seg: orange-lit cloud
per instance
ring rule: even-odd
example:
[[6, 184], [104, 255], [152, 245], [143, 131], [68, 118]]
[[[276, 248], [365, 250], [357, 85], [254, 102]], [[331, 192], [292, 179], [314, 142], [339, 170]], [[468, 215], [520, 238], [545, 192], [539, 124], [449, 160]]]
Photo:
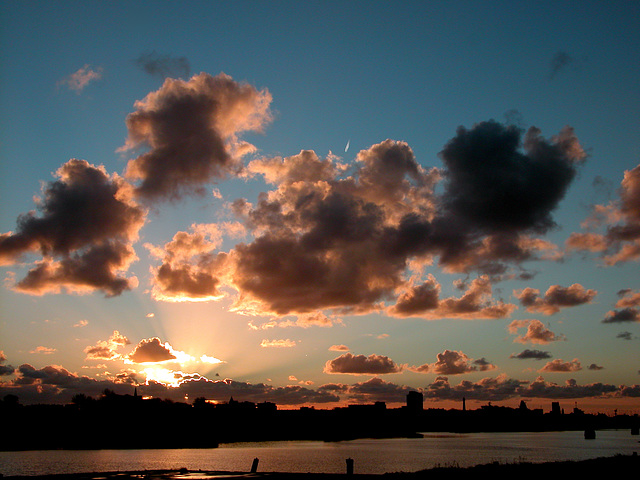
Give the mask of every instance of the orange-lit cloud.
[[116, 351], [120, 348], [130, 344], [129, 340], [117, 330], [114, 330], [108, 341], [99, 341], [93, 346], [89, 346], [84, 349], [84, 353], [86, 354], [86, 359], [101, 360], [115, 360], [121, 358], [121, 354]]
[[260, 344], [261, 347], [266, 348], [291, 348], [296, 346], [296, 342], [292, 340], [288, 339], [275, 339], [273, 340], [263, 339]]
[[514, 342], [521, 343], [548, 344], [547, 343], [566, 340], [565, 335], [558, 335], [545, 327], [543, 323], [538, 320], [533, 319], [531, 320], [515, 320], [510, 323], [508, 329], [511, 334], [517, 334], [518, 330], [523, 328], [527, 329], [526, 333], [514, 339]]
[[154, 363], [165, 362], [171, 360], [176, 360], [177, 356], [173, 352], [173, 350], [167, 342], [161, 343], [159, 338], [155, 337], [148, 339], [142, 340], [135, 346], [133, 351], [127, 356], [127, 359], [134, 363]]
[[345, 345], [333, 345], [328, 349], [331, 351], [349, 351], [349, 348]]
[[86, 64], [81, 68], [58, 82], [58, 85], [63, 85], [79, 94], [90, 82], [98, 80], [102, 78], [102, 68], [99, 67], [95, 68], [90, 67], [90, 65]]
[[569, 362], [565, 362], [561, 359], [554, 359], [546, 364], [538, 372], [565, 373], [574, 372], [582, 370], [582, 367], [578, 359], [574, 359]]
[[629, 289], [618, 291], [620, 298], [615, 305], [616, 309], [608, 312], [602, 323], [609, 323], [640, 322], [640, 292], [635, 292]]
[[1, 349], [0, 351], [0, 376], [6, 376], [10, 375], [14, 373], [15, 369], [13, 366], [9, 365], [5, 365], [7, 358], [3, 351]]
[[132, 200], [130, 186], [117, 175], [108, 175], [104, 168], [94, 166], [83, 160], [72, 159], [56, 171], [57, 180], [46, 185], [43, 189], [43, 197], [36, 202], [42, 216], [36, 216], [35, 211], [19, 216], [17, 232], [0, 235], [0, 263], [9, 264], [18, 262], [27, 254], [40, 253], [42, 257], [21, 281], [12, 286], [17, 291], [32, 294], [56, 293], [62, 290], [81, 293], [101, 290], [108, 296], [115, 296], [137, 285], [137, 277], [127, 278], [123, 275], [137, 258], [132, 246], [146, 218], [146, 212]]
[[241, 167], [239, 156], [249, 147], [238, 140], [238, 135], [246, 131], [260, 131], [272, 120], [269, 108], [272, 99], [268, 91], [255, 89], [252, 85], [238, 83], [223, 73], [214, 77], [203, 72], [187, 80], [167, 79], [159, 90], [148, 94], [144, 99], [135, 102], [135, 111], [127, 116], [128, 139], [121, 150], [128, 151], [144, 148], [149, 149], [129, 162], [124, 176], [138, 183], [136, 193], [146, 199], [179, 198], [186, 194], [203, 193], [204, 186], [210, 182], [238, 172]]
[[619, 199], [611, 202], [607, 205], [597, 205], [593, 208], [592, 215], [583, 224], [586, 229], [592, 230], [601, 227], [605, 229], [602, 233], [591, 231], [574, 233], [567, 239], [566, 246], [569, 251], [579, 250], [599, 253], [603, 258], [605, 265], [614, 265], [622, 262], [637, 261], [640, 257], [640, 164], [633, 169], [625, 171], [619, 191]]
[[43, 346], [39, 346], [29, 352], [32, 353], [39, 354], [43, 354], [47, 355], [55, 353], [57, 349], [49, 347]]
[[221, 243], [223, 227], [215, 224], [192, 225], [192, 232], [179, 232], [175, 234], [173, 239], [161, 248], [145, 244], [153, 256], [162, 259], [162, 264], [153, 270], [152, 288], [152, 295], [156, 300], [171, 301], [205, 301], [218, 299], [223, 296], [217, 288], [222, 284], [218, 277], [222, 275], [227, 256], [222, 253], [214, 253]]
[[486, 371], [495, 369], [497, 367], [488, 362], [483, 358], [475, 360], [471, 359], [467, 355], [460, 351], [445, 350], [437, 355], [437, 361], [433, 363], [416, 366], [408, 367], [409, 370], [418, 373], [434, 373], [440, 375], [455, 375], [464, 374], [477, 371]]
[[550, 286], [543, 297], [540, 296], [540, 291], [529, 287], [519, 291], [514, 291], [514, 295], [519, 299], [521, 304], [530, 312], [538, 312], [547, 315], [551, 315], [558, 312], [562, 308], [570, 307], [590, 303], [597, 294], [596, 290], [590, 289], [586, 289], [581, 285], [576, 283], [568, 287], [563, 287], [559, 285], [554, 285]]
[[454, 318], [471, 319], [492, 318], [503, 318], [509, 316], [518, 306], [494, 301], [491, 297], [492, 289], [488, 276], [485, 275], [473, 280], [464, 295], [460, 298], [439, 299], [440, 286], [432, 275], [429, 275], [427, 281], [420, 285], [416, 286], [399, 296], [396, 304], [388, 310], [390, 314], [403, 317], [410, 316], [417, 316], [429, 319]]
[[324, 368], [324, 373], [335, 374], [366, 375], [374, 375], [400, 373], [404, 370], [405, 366], [397, 364], [387, 356], [373, 354], [368, 356], [362, 355], [354, 355], [350, 353], [345, 353], [337, 358], [327, 361]]

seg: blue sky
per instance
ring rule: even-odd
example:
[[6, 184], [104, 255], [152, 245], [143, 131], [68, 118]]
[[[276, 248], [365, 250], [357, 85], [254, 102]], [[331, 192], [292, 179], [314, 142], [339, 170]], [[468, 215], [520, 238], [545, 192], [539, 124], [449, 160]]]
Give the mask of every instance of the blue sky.
[[[105, 288], [76, 283], [76, 293], [61, 279], [29, 289], [15, 287], [35, 268], [80, 258], [108, 236], [98, 219], [76, 219], [69, 237], [90, 230], [89, 241], [47, 257], [42, 236], [17, 253], [1, 244], [3, 287], [0, 291], [1, 392], [17, 393], [24, 401], [65, 401], [84, 384], [91, 395], [106, 386], [128, 392], [136, 384], [149, 395], [222, 399], [245, 392], [248, 399], [331, 406], [344, 401], [402, 401], [408, 389], [421, 389], [434, 406], [454, 405], [472, 384], [478, 394], [465, 393], [470, 401], [515, 404], [523, 398], [544, 408], [556, 397], [587, 407], [638, 411], [640, 357], [638, 353], [638, 284], [635, 228], [638, 221], [634, 169], [640, 163], [638, 3], [634, 2], [186, 2], [62, 2], [3, 2], [1, 25], [0, 235], [23, 239], [16, 219], [37, 207], [34, 198], [58, 179], [55, 172], [73, 158], [88, 162], [74, 165], [139, 188], [142, 178], [127, 177], [126, 170], [152, 148], [143, 130], [134, 149], [122, 149], [136, 134], [128, 118], [141, 117], [171, 98], [168, 83], [221, 100], [221, 86], [243, 88], [249, 102], [243, 105], [240, 94], [228, 97], [234, 113], [216, 113], [215, 131], [225, 143], [223, 154], [245, 169], [203, 179], [194, 176], [180, 198], [131, 196], [129, 206], [143, 217], [118, 231], [120, 246], [132, 249], [136, 258], [117, 274], [131, 281], [125, 289], [105, 299]], [[269, 223], [259, 200], [260, 191], [283, 209], [302, 204], [303, 183], [315, 194], [354, 192], [363, 226], [370, 208], [386, 218], [375, 232], [400, 231], [400, 213], [413, 210], [430, 229], [397, 265], [368, 253], [363, 239], [318, 251], [315, 266], [330, 266], [336, 278], [358, 279], [370, 261], [376, 282], [356, 284], [342, 300], [313, 274], [300, 274], [305, 256], [258, 249], [285, 227], [299, 239], [310, 231], [309, 217], [321, 212], [345, 213], [324, 197], [310, 210], [292, 210], [290, 217]], [[522, 147], [530, 127], [539, 129], [538, 144], [555, 146], [571, 174], [541, 211], [536, 208], [559, 177], [549, 173], [526, 184], [535, 194], [511, 196], [542, 215], [528, 224], [524, 214], [488, 225], [510, 201], [494, 203], [500, 167], [474, 153], [485, 138], [478, 124], [517, 134]], [[173, 291], [170, 302], [154, 296], [155, 275], [176, 233], [194, 241], [197, 230], [208, 247], [206, 255], [185, 260], [196, 273], [196, 260], [220, 259], [206, 271], [220, 286], [205, 297]], [[526, 258], [509, 257], [503, 248], [490, 257], [466, 245], [476, 260], [448, 264], [441, 259], [454, 240], [547, 241], [545, 250], [529, 242]], [[410, 292], [435, 295], [440, 301], [482, 291], [482, 299], [466, 316], [427, 308], [407, 317], [393, 307]], [[397, 190], [403, 210], [397, 210], [376, 190], [403, 167], [406, 190]], [[446, 148], [466, 133], [481, 142], [459, 158]], [[299, 280], [279, 289], [269, 287], [284, 281], [284, 267], [273, 259], [299, 264]], [[179, 144], [180, 123], [171, 123], [171, 111], [148, 122], [168, 121], [161, 133]], [[297, 158], [303, 181], [295, 190], [281, 175]], [[450, 243], [435, 248], [436, 219], [452, 228]], [[465, 170], [479, 164], [477, 191], [466, 194]], [[249, 283], [250, 253], [262, 262], [261, 277]], [[323, 242], [332, 243], [331, 230], [341, 219], [324, 218]], [[455, 196], [467, 201], [441, 214], [439, 208]], [[255, 147], [245, 156], [229, 154], [243, 142]], [[626, 228], [624, 241], [607, 234], [614, 225]], [[137, 348], [160, 355], [135, 363]], [[311, 173], [321, 165], [334, 170], [320, 178]], [[585, 226], [599, 204], [600, 223]], [[478, 313], [489, 306], [504, 306], [500, 314]], [[622, 252], [627, 254], [608, 266], [604, 259]], [[245, 199], [245, 216], [239, 215], [237, 199]], [[512, 358], [527, 349], [535, 358]], [[179, 386], [163, 387], [168, 374]], [[33, 218], [47, 218], [46, 210], [36, 211]], [[390, 158], [385, 170], [375, 161]]]

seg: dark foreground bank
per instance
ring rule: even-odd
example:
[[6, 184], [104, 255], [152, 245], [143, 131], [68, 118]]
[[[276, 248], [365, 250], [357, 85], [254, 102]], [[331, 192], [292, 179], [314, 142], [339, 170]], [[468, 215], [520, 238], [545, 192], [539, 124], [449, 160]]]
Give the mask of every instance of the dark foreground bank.
[[189, 470], [185, 469], [177, 470], [121, 472], [98, 472], [78, 474], [63, 474], [36, 476], [9, 476], [2, 479], [49, 480], [122, 480], [144, 479], [148, 480], [231, 479], [250, 478], [270, 480], [338, 480], [345, 479], [361, 480], [374, 479], [379, 480], [466, 479], [487, 477], [492, 479], [537, 478], [552, 475], [554, 479], [559, 477], [572, 478], [592, 478], [624, 472], [633, 475], [638, 473], [640, 466], [640, 457], [635, 453], [631, 455], [619, 455], [579, 461], [565, 461], [542, 463], [534, 463], [522, 462], [501, 464], [496, 462], [472, 467], [460, 467], [450, 466], [433, 468], [416, 472], [399, 472], [380, 474], [355, 474], [289, 473], [267, 472], [248, 473], [244, 472], [224, 472]]

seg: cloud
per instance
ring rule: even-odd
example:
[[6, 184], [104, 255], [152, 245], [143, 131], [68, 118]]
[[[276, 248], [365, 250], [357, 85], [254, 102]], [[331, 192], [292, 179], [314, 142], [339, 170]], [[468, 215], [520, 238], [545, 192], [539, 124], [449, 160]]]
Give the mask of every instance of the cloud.
[[338, 402], [340, 397], [327, 391], [318, 391], [299, 385], [290, 385], [282, 387], [276, 387], [261, 383], [255, 384], [227, 379], [215, 381], [209, 380], [203, 377], [199, 377], [182, 381], [177, 388], [171, 388], [157, 383], [153, 383], [139, 387], [139, 392], [143, 395], [151, 395], [162, 398], [183, 399], [186, 394], [191, 398], [204, 397], [210, 400], [225, 402], [231, 397], [257, 403], [264, 402], [272, 402], [278, 405], [301, 405], [306, 403], [315, 404]]
[[66, 86], [77, 93], [80, 94], [90, 82], [98, 80], [102, 78], [102, 68], [98, 67], [94, 69], [87, 64], [86, 63], [83, 67], [58, 82], [58, 85]]
[[525, 334], [514, 339], [514, 342], [521, 343], [547, 344], [551, 342], [567, 340], [563, 335], [558, 335], [545, 327], [543, 323], [538, 320], [532, 319], [534, 320], [515, 320], [510, 323], [508, 327], [509, 333], [513, 334], [517, 334], [518, 330], [522, 328], [527, 328], [527, 332]]
[[574, 62], [574, 58], [569, 54], [563, 51], [559, 51], [555, 53], [550, 62], [550, 69], [549, 78], [553, 79], [563, 70], [569, 65]]
[[572, 233], [566, 241], [566, 247], [568, 251], [578, 250], [599, 253], [603, 259], [605, 265], [609, 266], [640, 259], [640, 164], [631, 170], [625, 171], [619, 191], [619, 198], [606, 205], [595, 205], [589, 218], [583, 222], [583, 227], [588, 231]]
[[6, 376], [10, 375], [14, 373], [15, 369], [13, 366], [9, 365], [5, 365], [7, 358], [3, 351], [1, 349], [0, 351], [0, 376]]
[[408, 369], [417, 373], [434, 373], [440, 375], [455, 375], [464, 374], [477, 371], [486, 371], [495, 369], [497, 367], [488, 362], [483, 358], [476, 360], [471, 359], [467, 355], [460, 351], [445, 350], [437, 355], [437, 361], [434, 363], [410, 367]]
[[551, 355], [547, 352], [539, 350], [534, 350], [526, 349], [521, 352], [517, 354], [511, 354], [509, 358], [524, 359], [530, 359], [539, 360], [551, 358]]
[[640, 386], [636, 385], [628, 387], [623, 385], [618, 387], [614, 385], [598, 383], [580, 385], [573, 379], [567, 380], [564, 385], [548, 382], [541, 377], [536, 378], [533, 382], [523, 381], [509, 378], [505, 375], [500, 375], [495, 378], [485, 378], [477, 382], [461, 381], [459, 385], [455, 386], [450, 385], [446, 377], [439, 377], [431, 384], [422, 390], [426, 400], [459, 400], [463, 398], [484, 401], [500, 401], [512, 398], [533, 398], [556, 399], [584, 398], [637, 397], [640, 391]]
[[40, 253], [43, 258], [27, 273], [26, 277], [12, 286], [17, 291], [37, 295], [48, 293], [57, 293], [63, 290], [81, 293], [101, 290], [108, 296], [115, 296], [138, 285], [136, 277], [126, 278], [123, 274], [137, 258], [132, 246], [146, 218], [146, 212], [132, 200], [130, 186], [115, 174], [110, 176], [102, 166], [94, 166], [83, 160], [72, 159], [59, 168], [55, 175], [58, 179], [44, 186], [42, 196], [36, 203], [41, 215], [37, 217], [34, 211], [18, 216], [17, 231], [0, 235], [0, 264], [18, 263], [26, 254]]
[[203, 193], [207, 183], [238, 173], [241, 167], [239, 160], [242, 151], [246, 151], [247, 145], [239, 142], [238, 135], [247, 131], [260, 131], [272, 120], [269, 108], [272, 98], [267, 90], [257, 90], [251, 85], [238, 83], [227, 75], [221, 74], [215, 77], [202, 73], [187, 80], [167, 79], [159, 90], [148, 94], [144, 99], [135, 102], [135, 111], [127, 116], [128, 137], [122, 151], [129, 151], [144, 148], [149, 149], [127, 163], [125, 177], [138, 182], [136, 193], [147, 200], [160, 199], [180, 199], [184, 194]]
[[521, 130], [514, 126], [504, 126], [494, 121], [479, 123], [469, 130], [459, 126], [456, 136], [445, 146], [440, 155], [446, 167], [446, 189], [443, 200], [448, 211], [469, 226], [491, 233], [511, 234], [524, 231], [545, 232], [555, 224], [551, 214], [565, 194], [576, 173], [576, 166], [584, 160], [585, 155], [572, 129], [566, 126], [550, 143], [541, 138], [539, 129], [532, 127], [527, 131], [522, 144], [524, 152], [519, 151], [521, 144]]
[[596, 364], [591, 364], [586, 368], [589, 370], [597, 371], [602, 370], [605, 368]]
[[615, 304], [616, 309], [608, 312], [602, 323], [609, 323], [640, 322], [640, 292], [635, 292], [630, 289], [618, 291], [619, 299]]
[[627, 331], [626, 331], [618, 334], [616, 337], [624, 340], [632, 340], [634, 337], [632, 333]]
[[474, 319], [487, 318], [491, 319], [508, 317], [517, 306], [494, 301], [491, 297], [492, 289], [488, 276], [484, 275], [472, 281], [468, 289], [461, 298], [455, 298], [439, 299], [440, 286], [432, 275], [428, 275], [427, 281], [422, 284], [414, 287], [399, 296], [396, 304], [387, 311], [391, 314], [399, 317], [416, 316], [431, 319], [451, 318]]
[[263, 339], [260, 344], [261, 347], [266, 348], [291, 348], [296, 346], [296, 342], [292, 340], [288, 339], [284, 339], [274, 340]]
[[602, 323], [617, 323], [636, 322], [640, 322], [640, 308], [627, 307], [622, 309], [609, 311], [606, 316], [602, 321]]
[[634, 307], [640, 306], [640, 292], [635, 292], [630, 289], [626, 289], [618, 292], [618, 295], [620, 298], [615, 305], [617, 308]]
[[117, 352], [118, 349], [131, 343], [127, 338], [115, 329], [110, 337], [107, 341], [98, 341], [96, 345], [86, 347], [84, 351], [87, 360], [115, 360], [121, 358], [121, 354]]
[[76, 327], [84, 327], [88, 325], [89, 324], [88, 320], [84, 319], [81, 320], [77, 322], [77, 323], [72, 326]]
[[551, 315], [557, 313], [562, 308], [575, 306], [590, 303], [597, 294], [597, 291], [590, 289], [586, 289], [581, 285], [576, 283], [568, 287], [563, 287], [559, 285], [554, 285], [550, 286], [543, 297], [540, 297], [540, 292], [539, 290], [528, 287], [520, 291], [514, 291], [514, 295], [519, 299], [521, 304], [526, 307], [528, 312], [538, 312], [547, 315]]
[[176, 57], [166, 54], [159, 54], [155, 51], [142, 53], [133, 62], [149, 75], [163, 79], [168, 77], [185, 78], [189, 76], [191, 69], [189, 61], [186, 57]]
[[47, 355], [55, 353], [57, 349], [44, 346], [38, 346], [33, 350], [28, 353], [40, 354], [44, 354]]
[[134, 363], [159, 363], [177, 359], [177, 357], [174, 353], [172, 347], [167, 342], [161, 343], [159, 338], [155, 337], [153, 338], [141, 340], [135, 347], [133, 351], [127, 356], [127, 359]]
[[350, 353], [345, 353], [337, 358], [327, 361], [324, 369], [324, 373], [335, 374], [368, 375], [375, 375], [399, 373], [403, 371], [404, 366], [397, 364], [387, 356], [373, 354], [368, 356], [362, 355], [354, 355]]
[[[148, 378], [144, 383], [135, 372], [125, 370], [100, 380], [78, 375], [56, 365], [49, 365], [39, 369], [24, 363], [16, 371], [15, 379], [0, 383], [0, 398], [9, 393], [19, 395], [21, 403], [69, 403], [74, 394], [99, 395], [106, 389], [122, 394], [131, 394], [133, 385], [137, 388], [139, 395], [170, 399], [174, 401], [183, 401], [186, 395], [190, 398], [204, 397], [210, 400], [222, 402], [232, 397], [253, 402], [273, 402], [279, 405], [325, 404], [339, 402], [345, 398], [357, 402], [370, 402], [377, 401], [405, 403], [407, 391], [416, 389], [383, 381], [376, 377], [353, 385], [333, 383], [321, 385], [315, 390], [299, 385], [276, 387], [261, 383], [255, 384], [229, 379], [212, 381], [198, 374], [185, 374], [181, 372], [169, 372], [176, 380], [172, 387]], [[439, 376], [430, 384], [420, 390], [427, 400], [460, 400], [464, 397], [468, 400], [497, 401], [519, 398], [544, 398], [548, 399], [640, 397], [640, 385], [618, 386], [598, 383], [581, 385], [571, 378], [561, 385], [545, 381], [541, 376], [532, 382], [509, 378], [503, 374], [494, 378], [488, 377], [475, 382], [464, 380], [455, 386], [449, 384], [447, 377]]]
[[563, 373], [580, 371], [582, 368], [580, 363], [577, 358], [569, 362], [565, 362], [561, 359], [554, 359], [546, 364], [538, 371], [540, 372]]
[[507, 378], [506, 375], [500, 375], [495, 378], [483, 378], [477, 382], [473, 382], [466, 380], [461, 381], [459, 385], [455, 386], [451, 386], [447, 377], [443, 376], [437, 377], [434, 382], [423, 389], [424, 398], [430, 400], [461, 400], [465, 398], [469, 400], [480, 400], [499, 401], [514, 397], [518, 395], [518, 391], [525, 382]]
[[[250, 171], [263, 174], [268, 181], [279, 182], [276, 189], [260, 196], [256, 206], [243, 203], [242, 214], [248, 228], [256, 237], [252, 243], [237, 245], [233, 253], [234, 264], [233, 285], [241, 293], [235, 306], [236, 310], [270, 312], [279, 315], [308, 313], [321, 309], [338, 309], [342, 312], [364, 312], [375, 308], [379, 299], [391, 293], [402, 281], [401, 276], [404, 269], [404, 259], [388, 255], [383, 245], [386, 226], [404, 212], [428, 207], [428, 196], [411, 203], [407, 195], [418, 196], [417, 190], [428, 191], [433, 182], [431, 177], [418, 166], [408, 145], [402, 142], [386, 141], [358, 154], [357, 176], [340, 180], [337, 176], [342, 170], [333, 157], [321, 159], [314, 153], [306, 151], [285, 159], [256, 161], [249, 165]], [[387, 177], [385, 181], [375, 182], [384, 173]]]
[[173, 239], [161, 248], [146, 244], [152, 255], [162, 259], [162, 265], [152, 270], [152, 295], [156, 300], [169, 301], [205, 301], [221, 298], [222, 294], [218, 288], [221, 283], [218, 277], [222, 272], [226, 259], [226, 255], [222, 253], [216, 254], [215, 251], [221, 243], [223, 227], [213, 224], [200, 224], [191, 226], [192, 232], [179, 232], [174, 235]]
[[406, 403], [406, 397], [409, 392], [416, 389], [403, 385], [399, 385], [385, 381], [377, 377], [375, 377], [366, 381], [354, 384], [347, 387], [345, 392], [349, 399], [358, 403], [370, 403], [374, 402], [397, 403]]
[[[306, 326], [310, 318], [324, 320], [311, 325], [334, 325], [333, 315], [358, 314], [386, 310], [396, 316], [423, 316], [427, 318], [506, 318], [517, 306], [491, 300], [491, 281], [507, 276], [509, 267], [525, 261], [546, 258], [557, 259], [562, 254], [554, 244], [532, 235], [544, 233], [555, 224], [551, 215], [567, 189], [585, 155], [569, 126], [549, 141], [542, 139], [537, 129], [530, 129], [522, 142], [520, 129], [491, 121], [475, 125], [471, 130], [460, 128], [456, 137], [446, 145], [441, 155], [446, 168], [426, 170], [418, 164], [408, 143], [388, 139], [358, 152], [354, 164], [347, 167], [332, 153], [323, 159], [309, 149], [288, 157], [265, 157], [252, 160], [242, 174], [246, 178], [261, 176], [273, 188], [260, 194], [255, 204], [241, 198], [229, 204], [251, 239], [225, 252], [214, 252], [213, 241], [206, 253], [215, 263], [202, 262], [198, 255], [170, 265], [165, 258], [157, 273], [168, 271], [167, 280], [181, 279], [195, 285], [209, 285], [208, 293], [229, 287], [236, 293], [230, 310], [238, 313], [277, 317], [284, 320], [270, 320], [266, 326]], [[475, 270], [480, 274], [462, 298], [440, 299], [437, 282], [430, 276], [424, 277], [420, 267], [437, 261], [447, 272], [469, 273]], [[193, 77], [189, 82], [167, 83], [138, 106], [140, 116], [176, 88], [179, 99], [187, 83], [196, 91], [205, 78]], [[129, 147], [144, 144], [130, 132]], [[445, 182], [441, 196], [434, 191], [441, 179]], [[133, 133], [136, 114], [131, 114], [129, 122]], [[215, 300], [215, 294], [200, 294], [201, 298]], [[142, 165], [145, 155], [156, 156], [153, 149], [139, 158]], [[289, 314], [299, 317], [295, 322], [284, 318]], [[196, 178], [205, 181], [206, 175], [199, 173]], [[494, 193], [501, 189], [508, 199]], [[203, 283], [193, 280], [202, 274]], [[497, 178], [500, 186], [497, 190], [493, 178]], [[190, 289], [178, 282], [184, 292]], [[459, 193], [466, 187], [470, 194]]]
[[345, 345], [341, 345], [341, 344], [339, 345], [333, 345], [330, 347], [329, 348], [330, 351], [349, 351], [349, 348]]
[[38, 369], [29, 364], [22, 364], [16, 370], [14, 379], [8, 382], [0, 383], [0, 397], [9, 393], [19, 396], [21, 403], [27, 404], [34, 403], [69, 403], [75, 394], [80, 393], [90, 396], [101, 394], [105, 389], [109, 389], [119, 394], [131, 394], [131, 377], [117, 376], [109, 379], [99, 380], [76, 374], [59, 365], [48, 365], [42, 368]]

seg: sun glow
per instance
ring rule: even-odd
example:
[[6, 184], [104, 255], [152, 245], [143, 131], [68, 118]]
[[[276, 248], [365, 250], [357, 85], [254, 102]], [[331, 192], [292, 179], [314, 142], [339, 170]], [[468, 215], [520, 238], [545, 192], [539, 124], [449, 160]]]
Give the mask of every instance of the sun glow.
[[178, 387], [183, 379], [183, 374], [160, 366], [146, 367], [142, 372], [145, 376], [147, 385], [151, 381], [163, 384], [170, 387]]

